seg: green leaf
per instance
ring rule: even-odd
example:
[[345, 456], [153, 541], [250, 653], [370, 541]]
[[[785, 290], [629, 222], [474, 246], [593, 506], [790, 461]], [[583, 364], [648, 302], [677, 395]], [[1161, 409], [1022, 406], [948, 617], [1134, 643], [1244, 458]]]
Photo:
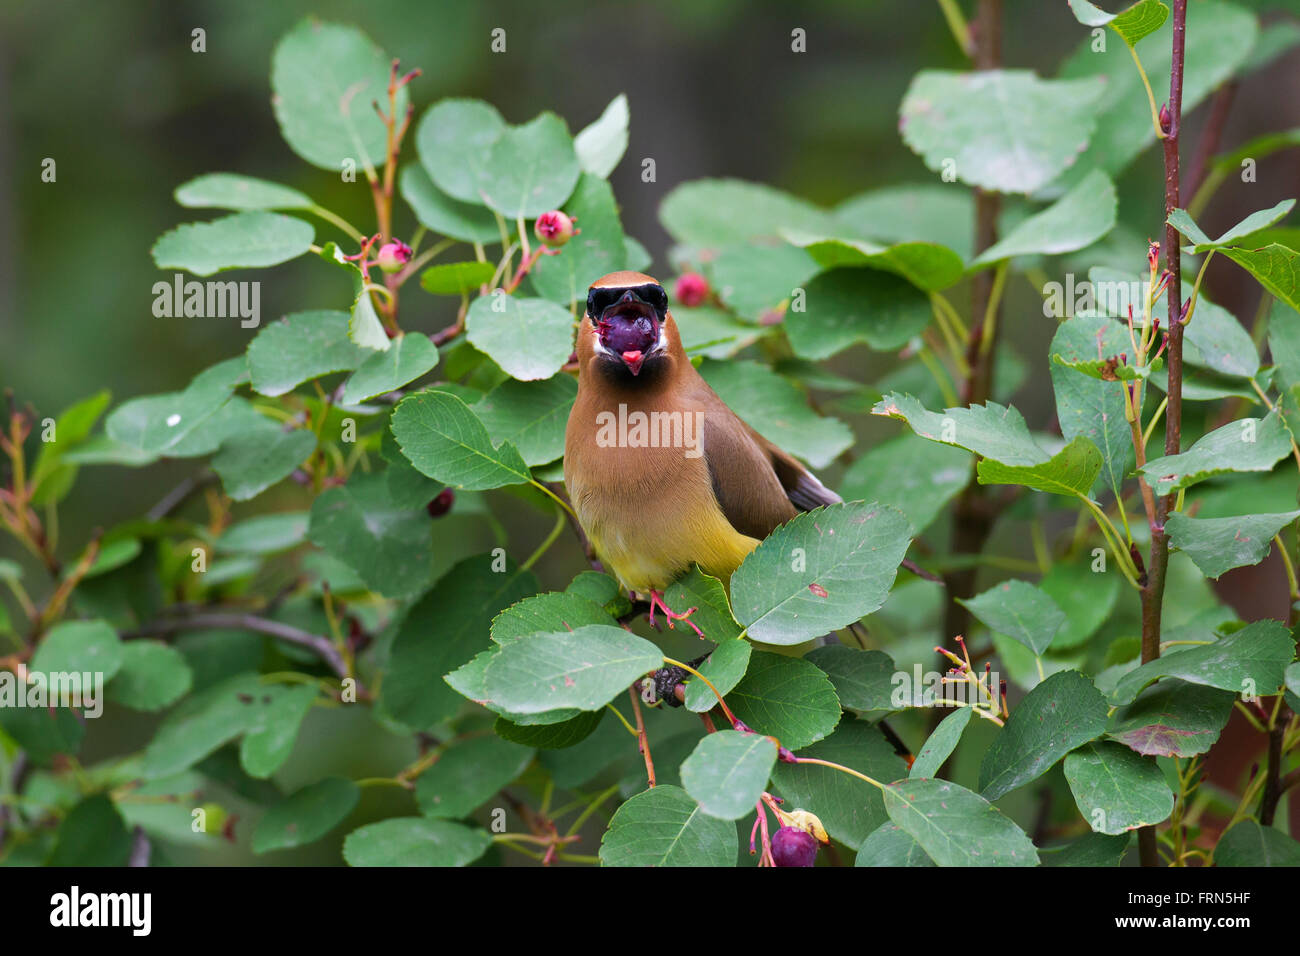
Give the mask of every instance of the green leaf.
[[448, 195], [435, 185], [424, 168], [418, 165], [408, 164], [402, 168], [399, 178], [399, 189], [403, 197], [412, 208], [418, 221], [434, 233], [467, 242], [496, 243], [500, 241], [500, 231], [494, 215], [481, 205], [460, 201]]
[[[313, 165], [336, 172], [345, 169], [349, 160], [360, 170], [368, 163], [379, 169], [386, 160], [386, 129], [371, 104], [377, 100], [387, 112], [390, 59], [361, 32], [354, 27], [305, 18], [280, 40], [273, 54], [271, 79], [272, 103], [281, 132], [292, 150]], [[403, 117], [407, 107], [407, 91], [399, 88], [393, 115]]]
[[1044, 867], [1119, 867], [1131, 840], [1128, 835], [1112, 836], [1094, 832], [1090, 832], [1068, 844], [1040, 849], [1040, 860]]
[[225, 439], [212, 462], [213, 469], [220, 477], [226, 494], [238, 501], [248, 500], [287, 477], [314, 452], [317, 446], [317, 437], [311, 430], [296, 428], [287, 431], [269, 419], [264, 419], [264, 425], [239, 432]]
[[257, 779], [267, 778], [281, 767], [291, 754], [301, 725], [318, 694], [318, 688], [312, 685], [274, 687], [272, 693], [263, 694], [261, 707], [249, 725], [240, 747], [240, 765], [248, 775]]
[[83, 724], [71, 708], [28, 707], [2, 706], [0, 710], [0, 729], [20, 747], [37, 766], [49, 765], [60, 754], [73, 755], [77, 753], [86, 732]]
[[470, 261], [436, 264], [426, 269], [421, 275], [421, 286], [427, 291], [433, 294], [463, 296], [468, 295], [490, 281], [496, 273], [496, 267], [489, 261]]
[[1218, 739], [1232, 712], [1234, 696], [1232, 692], [1190, 683], [1170, 677], [1147, 688], [1130, 703], [1116, 709], [1112, 714], [1107, 735], [1142, 755], [1176, 757], [1189, 757], [1207, 752]]
[[1204, 233], [1185, 209], [1174, 209], [1166, 221], [1193, 244], [1183, 251], [1197, 254], [1212, 250], [1220, 250], [1249, 235], [1273, 225], [1289, 214], [1296, 204], [1296, 199], [1287, 199], [1268, 209], [1256, 211], [1213, 240]]
[[822, 236], [787, 230], [784, 235], [788, 241], [807, 250], [817, 264], [828, 270], [843, 266], [866, 267], [887, 271], [903, 277], [918, 289], [927, 292], [945, 289], [959, 281], [965, 269], [961, 257], [945, 246], [930, 242], [904, 242], [886, 246], [862, 239]]
[[1013, 638], [1028, 648], [1037, 656], [1041, 656], [1052, 643], [1053, 639], [1066, 620], [1066, 615], [1051, 597], [1038, 587], [1024, 581], [1012, 579], [1001, 583], [968, 600], [956, 599], [989, 628]]
[[271, 266], [290, 260], [308, 252], [314, 238], [312, 225], [294, 217], [263, 211], [239, 213], [208, 222], [183, 224], [164, 234], [157, 240], [151, 251], [156, 266], [160, 269], [183, 269], [202, 277], [227, 269]]
[[630, 116], [626, 95], [620, 93], [607, 106], [598, 119], [574, 136], [574, 146], [580, 166], [584, 171], [602, 179], [608, 178], [623, 156], [628, 144]]
[[322, 310], [293, 313], [263, 327], [248, 346], [247, 359], [253, 389], [263, 395], [276, 396], [288, 393], [300, 384], [330, 373], [354, 369], [375, 353], [359, 346], [348, 338], [349, 316], [347, 312]]
[[900, 127], [904, 141], [935, 172], [945, 171], [945, 163], [954, 164], [953, 173], [966, 184], [1003, 192], [1032, 193], [1045, 186], [1075, 161], [1077, 154], [1087, 145], [1096, 125], [1096, 109], [1106, 85], [1099, 79], [1043, 80], [1026, 70], [989, 70], [972, 73], [925, 70], [915, 75], [900, 107]]
[[493, 570], [491, 555], [478, 555], [459, 562], [432, 589], [411, 607], [396, 632], [379, 698], [381, 712], [413, 729], [424, 730], [454, 714], [462, 701], [459, 693], [443, 681], [443, 677], [491, 646], [489, 634], [493, 616], [503, 608], [536, 591], [536, 580], [531, 573], [511, 567], [501, 574]]
[[388, 350], [371, 354], [354, 372], [347, 382], [340, 400], [341, 405], [354, 405], [401, 388], [424, 375], [437, 365], [439, 358], [438, 349], [426, 335], [416, 332], [401, 335], [391, 340], [391, 346]]
[[612, 189], [603, 179], [590, 173], [583, 173], [571, 197], [564, 206], [565, 212], [579, 222], [579, 231], [555, 254], [542, 254], [529, 272], [529, 281], [540, 296], [567, 308], [573, 302], [585, 302], [588, 287], [597, 277], [626, 268], [627, 252], [624, 235]]
[[1008, 465], [1031, 466], [1048, 462], [1050, 457], [1031, 437], [1023, 417], [1016, 409], [991, 402], [966, 408], [949, 408], [940, 413], [929, 412], [918, 400], [905, 393], [889, 392], [872, 409], [872, 413], [905, 420], [916, 434], [927, 439], [964, 448], [981, 456]]
[[391, 343], [382, 323], [375, 310], [370, 292], [365, 288], [366, 280], [357, 264], [346, 260], [341, 249], [333, 242], [327, 242], [319, 252], [320, 258], [347, 274], [352, 287], [352, 300], [348, 330], [348, 337], [359, 346], [372, 351], [384, 351], [390, 348]]
[[779, 447], [805, 460], [817, 468], [825, 467], [853, 443], [852, 431], [841, 420], [820, 416], [808, 407], [806, 398], [797, 386], [762, 364], [748, 361], [720, 362], [706, 359], [699, 369], [708, 384], [749, 425]]
[[1121, 744], [1105, 741], [1089, 743], [1067, 755], [1064, 762], [1064, 772], [1079, 811], [1096, 833], [1117, 834], [1166, 820], [1174, 807], [1174, 796], [1155, 761], [1140, 756]]
[[966, 727], [969, 723], [973, 712], [968, 706], [956, 709], [941, 721], [927, 739], [908, 772], [909, 778], [918, 779], [936, 776], [942, 766], [957, 746]]
[[196, 376], [185, 390], [133, 399], [116, 408], [105, 421], [105, 434], [109, 439], [153, 455], [173, 450], [197, 430], [211, 425], [215, 415], [228, 400], [235, 386], [245, 380], [247, 373], [243, 357], [218, 363]]
[[526, 597], [503, 610], [491, 623], [491, 638], [497, 644], [502, 646], [539, 632], [559, 631], [586, 625], [598, 625], [614, 626], [616, 622], [605, 608], [581, 594], [566, 592], [546, 592]]
[[721, 644], [740, 636], [743, 630], [733, 617], [726, 591], [719, 580], [704, 573], [694, 566], [688, 573], [680, 577], [670, 586], [665, 595], [667, 605], [677, 608], [696, 607], [691, 619], [707, 638]]
[[[1221, 250], [1223, 254], [1250, 272], [1264, 288], [1300, 312], [1300, 252], [1278, 243], [1272, 243], [1260, 249], [1229, 248]], [[1195, 324], [1198, 315], [1194, 315], [1191, 324]]]
[[1120, 704], [1130, 702], [1143, 687], [1159, 678], [1176, 677], [1193, 683], [1219, 688], [1248, 696], [1272, 695], [1283, 684], [1285, 667], [1295, 658], [1295, 640], [1285, 626], [1275, 620], [1261, 620], [1252, 623], [1207, 645], [1181, 648], [1170, 651], [1128, 673], [1120, 680], [1111, 696], [1114, 703]]
[[513, 444], [506, 442], [494, 447], [484, 425], [461, 399], [442, 391], [426, 391], [405, 399], [398, 405], [391, 418], [391, 428], [403, 453], [420, 473], [458, 488], [480, 490], [527, 482], [532, 478], [527, 465]]
[[[1085, 37], [1061, 68], [1060, 75], [1064, 81], [1103, 81], [1101, 98], [1095, 102], [1096, 127], [1086, 149], [1079, 154], [1060, 186], [1071, 184], [1094, 168], [1115, 175], [1156, 139], [1150, 105], [1129, 46], [1111, 43], [1104, 51], [1098, 51], [1093, 37]], [[1182, 115], [1189, 115], [1204, 98], [1234, 74], [1253, 48], [1258, 29], [1255, 15], [1239, 6], [1214, 0], [1198, 4], [1194, 14], [1186, 19]], [[1160, 102], [1161, 95], [1156, 78], [1170, 76], [1172, 52], [1172, 26], [1168, 21], [1136, 43], [1136, 52]]]
[[[743, 679], [752, 654], [752, 646], [749, 642], [738, 639], [727, 639], [720, 642], [710, 655], [706, 662], [696, 668], [724, 697]], [[684, 703], [688, 710], [699, 713], [706, 712], [716, 705], [718, 698], [702, 680], [692, 679], [686, 684], [686, 698]]]
[[425, 112], [416, 129], [416, 144], [422, 164], [437, 188], [453, 199], [482, 206], [483, 199], [479, 192], [484, 163], [493, 144], [502, 137], [508, 126], [494, 107], [482, 101], [463, 99], [447, 99], [434, 104]]
[[782, 310], [781, 305], [795, 296], [820, 269], [808, 253], [787, 243], [764, 241], [732, 244], [710, 253], [713, 257], [709, 264], [709, 274], [716, 297], [734, 313], [752, 322], [774, 319]]
[[146, 778], [164, 777], [186, 769], [245, 732], [258, 717], [260, 696], [268, 691], [267, 686], [261, 684], [257, 673], [243, 673], [224, 680], [188, 698], [167, 716], [146, 748], [142, 772]]
[[853, 232], [878, 241], [891, 243], [922, 242], [938, 245], [953, 251], [962, 263], [971, 257], [975, 218], [973, 197], [968, 191], [951, 189], [949, 184], [928, 183], [891, 186], [874, 189], [844, 201], [833, 210], [837, 220]]
[[1270, 471], [1274, 464], [1291, 452], [1290, 435], [1278, 412], [1273, 410], [1263, 419], [1243, 418], [1218, 428], [1199, 439], [1184, 453], [1154, 459], [1140, 468], [1158, 496], [1191, 486], [1219, 474]]
[[1102, 170], [1092, 170], [1067, 193], [1052, 205], [1023, 221], [1009, 233], [974, 259], [970, 266], [974, 269], [983, 268], [1012, 257], [1037, 254], [1056, 255], [1088, 247], [1108, 233], [1116, 225], [1117, 199], [1114, 184]]
[[538, 713], [565, 707], [593, 710], [600, 708], [626, 689], [635, 679], [662, 665], [663, 655], [654, 644], [611, 625], [585, 625], [572, 630], [529, 635], [506, 644], [488, 664], [485, 676], [485, 687], [490, 699], [511, 711], [523, 714]]
[[124, 645], [113, 628], [104, 620], [87, 621], [64, 621], [52, 627], [39, 644], [30, 662], [30, 669], [50, 675], [81, 673], [101, 674], [104, 681], [110, 681], [123, 665]]
[[314, 204], [309, 197], [295, 189], [262, 179], [233, 173], [211, 173], [189, 180], [174, 191], [174, 199], [184, 207], [238, 210], [311, 209]]
[[103, 390], [66, 408], [55, 420], [53, 440], [42, 442], [29, 476], [29, 488], [32, 505], [43, 506], [58, 502], [70, 491], [75, 481], [77, 470], [75, 465], [64, 461], [64, 455], [86, 442], [96, 422], [107, 406], [111, 396], [107, 390]]
[[764, 185], [732, 179], [701, 179], [684, 183], [671, 190], [660, 205], [659, 218], [665, 229], [680, 243], [692, 246], [717, 247], [765, 238], [778, 239], [784, 229], [819, 235], [836, 235], [843, 226], [829, 213], [799, 198]]
[[122, 650], [122, 665], [108, 688], [108, 696], [116, 702], [136, 710], [154, 712], [173, 704], [191, 689], [193, 676], [190, 668], [181, 652], [159, 641], [134, 640], [125, 644]]
[[251, 846], [255, 854], [307, 845], [323, 837], [349, 816], [360, 799], [360, 789], [353, 781], [331, 776], [305, 786], [286, 799], [270, 808], [258, 823], [252, 835]]
[[503, 381], [473, 405], [472, 411], [486, 428], [493, 442], [507, 443], [517, 449], [527, 466], [538, 466], [555, 460], [563, 455], [567, 421], [577, 393], [576, 379], [572, 375], [558, 374], [548, 379], [525, 382], [513, 379]]
[[824, 672], [830, 679], [842, 706], [863, 716], [874, 717], [898, 709], [892, 702], [895, 675], [899, 672], [897, 666], [890, 656], [881, 651], [857, 649], [839, 643], [816, 648], [806, 654], [805, 658]]
[[965, 451], [904, 434], [874, 446], [850, 465], [840, 484], [841, 495], [847, 500], [872, 500], [903, 512], [911, 525], [913, 536], [919, 535], [935, 521], [948, 503], [964, 489], [970, 479], [971, 459]]
[[819, 275], [807, 284], [805, 310], [788, 312], [785, 321], [787, 333], [797, 356], [810, 359], [825, 359], [858, 342], [864, 342], [877, 351], [895, 351], [924, 330], [931, 320], [931, 306], [928, 296], [905, 280], [886, 272], [863, 268], [836, 268]]
[[1085, 0], [1068, 0], [1071, 10], [1080, 23], [1092, 27], [1109, 25], [1130, 47], [1162, 26], [1169, 13], [1168, 8], [1158, 0], [1141, 0], [1117, 14], [1109, 14]]
[[770, 738], [759, 734], [744, 734], [729, 729], [704, 736], [681, 766], [682, 784], [708, 815], [727, 820], [737, 820], [751, 812], [765, 788], [776, 762], [777, 748]]
[[94, 794], [80, 801], [67, 815], [59, 826], [55, 844], [46, 865], [62, 867], [122, 867], [127, 865], [132, 846], [132, 839], [121, 816], [107, 794]]
[[776, 736], [789, 750], [796, 751], [825, 737], [833, 731], [841, 717], [841, 706], [830, 680], [814, 665], [808, 661], [755, 650], [745, 677], [727, 696], [728, 703], [738, 718], [755, 731]]
[[344, 843], [343, 854], [345, 861], [353, 867], [371, 866], [454, 867], [465, 866], [482, 856], [492, 844], [491, 837], [483, 829], [473, 829], [450, 821], [411, 817], [389, 819], [363, 826], [349, 834]]
[[512, 221], [518, 218], [532, 219], [547, 211], [561, 207], [572, 193], [580, 175], [578, 160], [566, 124], [555, 114], [546, 111], [525, 125], [506, 128], [489, 146], [476, 173], [477, 191], [485, 205]]
[[435, 763], [420, 775], [417, 782], [416, 799], [422, 815], [433, 818], [459, 819], [467, 816], [522, 773], [532, 759], [533, 749], [493, 736], [482, 736], [454, 742], [444, 750]]
[[979, 775], [981, 794], [992, 801], [1041, 776], [1068, 752], [1102, 735], [1106, 729], [1108, 709], [1105, 699], [1088, 678], [1076, 671], [1060, 671], [1036, 686], [1014, 709], [983, 759]]
[[1096, 481], [1102, 466], [1102, 454], [1089, 438], [1079, 435], [1056, 455], [1046, 462], [1030, 466], [1009, 465], [990, 459], [981, 460], [976, 467], [979, 484], [1015, 484], [1050, 493], [1071, 496], [1086, 497]]
[[660, 785], [632, 796], [617, 809], [602, 839], [599, 854], [603, 866], [734, 867], [737, 861], [738, 845], [735, 823], [707, 815], [683, 789], [669, 785]]
[[909, 544], [907, 519], [899, 512], [873, 504], [858, 502], [832, 505], [799, 515], [774, 531], [747, 557], [731, 578], [732, 603], [737, 620], [746, 626], [749, 638], [763, 644], [794, 645], [844, 626], [882, 607]]
[[1264, 866], [1293, 867], [1300, 866], [1300, 842], [1271, 827], [1263, 827], [1257, 821], [1247, 818], [1234, 825], [1222, 835], [1214, 851], [1214, 864], [1221, 867], [1255, 867]]
[[1056, 633], [1051, 646], [1058, 652], [1079, 646], [1088, 640], [1111, 615], [1120, 593], [1120, 579], [1118, 575], [1092, 572], [1090, 564], [1056, 561], [1038, 585], [1065, 614], [1065, 622]]
[[699, 355], [713, 359], [729, 358], [757, 340], [764, 334], [764, 330], [755, 325], [736, 320], [726, 310], [708, 306], [696, 308], [676, 306], [674, 312], [685, 351], [692, 357]]
[[545, 299], [513, 296], [498, 292], [476, 298], [471, 304], [466, 319], [467, 339], [474, 347], [487, 355], [512, 377], [524, 380], [546, 379], [552, 376], [566, 363], [573, 350], [573, 321], [568, 311]]
[[891, 822], [885, 822], [868, 836], [861, 846], [855, 859], [855, 867], [934, 867], [934, 863], [908, 833]]
[[1068, 440], [1084, 437], [1092, 442], [1101, 453], [1103, 478], [1111, 491], [1117, 494], [1135, 461], [1131, 431], [1125, 416], [1124, 386], [1116, 382], [1099, 380], [1067, 364], [1126, 355], [1128, 364], [1115, 364], [1114, 370], [1134, 367], [1135, 361], [1127, 331], [1118, 323], [1102, 317], [1076, 315], [1059, 325], [1049, 348], [1053, 361], [1050, 370], [1062, 435]]
[[518, 743], [527, 747], [548, 750], [572, 747], [588, 738], [600, 724], [606, 712], [600, 711], [580, 712], [573, 718], [557, 723], [537, 726], [521, 725], [499, 716], [493, 726], [494, 732], [504, 739]]
[[309, 531], [311, 541], [355, 571], [369, 588], [387, 596], [412, 595], [428, 584], [432, 559], [432, 531], [428, 516], [424, 511], [399, 508], [392, 504], [383, 475], [355, 475], [345, 486], [329, 488], [313, 501]]
[[[775, 773], [775, 784], [786, 801], [786, 809], [802, 808], [816, 814], [830, 835], [847, 846], [857, 848], [887, 819], [879, 788], [839, 770], [815, 764], [795, 764], [779, 763]], [[848, 718], [827, 738], [806, 749], [799, 756], [825, 760], [845, 766], [878, 780], [897, 779], [905, 774], [905, 765], [878, 728], [864, 721]]]
[[932, 779], [898, 781], [884, 788], [884, 804], [891, 820], [915, 840], [928, 856], [939, 866], [1032, 866], [1038, 863], [1037, 851], [1026, 834], [981, 796], [948, 781]]
[[1170, 514], [1165, 526], [1172, 546], [1186, 553], [1207, 577], [1215, 579], [1230, 569], [1257, 564], [1267, 556], [1274, 536], [1300, 516], [1300, 510], [1277, 514], [1256, 514], [1225, 518], [1192, 518], [1180, 512]]
[[217, 540], [216, 546], [219, 551], [256, 554], [268, 554], [283, 551], [296, 546], [305, 540], [309, 523], [309, 512], [295, 511], [257, 516], [240, 521], [226, 529]]

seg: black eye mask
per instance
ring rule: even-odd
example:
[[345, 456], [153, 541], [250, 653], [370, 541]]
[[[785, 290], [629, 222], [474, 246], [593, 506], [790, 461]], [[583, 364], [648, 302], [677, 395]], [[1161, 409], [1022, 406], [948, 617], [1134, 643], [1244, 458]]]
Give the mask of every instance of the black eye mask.
[[615, 304], [623, 297], [625, 293], [630, 292], [643, 303], [653, 308], [661, 322], [664, 318], [667, 307], [667, 294], [661, 285], [650, 283], [638, 286], [595, 288], [589, 290], [587, 305], [587, 314], [595, 321], [599, 319], [606, 309]]

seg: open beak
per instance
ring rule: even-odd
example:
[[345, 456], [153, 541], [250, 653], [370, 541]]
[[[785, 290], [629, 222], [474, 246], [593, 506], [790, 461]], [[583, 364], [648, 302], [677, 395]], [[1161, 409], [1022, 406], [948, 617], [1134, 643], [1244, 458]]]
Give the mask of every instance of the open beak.
[[629, 350], [622, 353], [622, 359], [629, 370], [634, 376], [638, 375], [644, 361], [644, 355], [642, 351], [638, 350]]

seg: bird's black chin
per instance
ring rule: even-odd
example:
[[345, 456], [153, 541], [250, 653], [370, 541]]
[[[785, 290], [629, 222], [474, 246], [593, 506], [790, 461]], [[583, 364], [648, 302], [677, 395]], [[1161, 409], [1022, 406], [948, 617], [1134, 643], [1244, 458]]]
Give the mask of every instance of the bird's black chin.
[[635, 356], [599, 353], [595, 358], [596, 364], [602, 375], [608, 382], [624, 387], [647, 387], [662, 379], [669, 361], [666, 352], [653, 352], [647, 355]]

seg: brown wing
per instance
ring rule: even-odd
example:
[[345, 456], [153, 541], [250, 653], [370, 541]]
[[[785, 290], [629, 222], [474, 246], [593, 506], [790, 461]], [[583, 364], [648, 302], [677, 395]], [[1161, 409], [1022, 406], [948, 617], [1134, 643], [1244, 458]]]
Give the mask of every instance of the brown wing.
[[706, 412], [704, 431], [704, 453], [715, 496], [724, 515], [737, 531], [760, 540], [799, 512], [841, 501], [840, 497], [823, 485], [795, 459], [772, 444], [747, 425], [698, 377], [691, 391], [691, 399]]

